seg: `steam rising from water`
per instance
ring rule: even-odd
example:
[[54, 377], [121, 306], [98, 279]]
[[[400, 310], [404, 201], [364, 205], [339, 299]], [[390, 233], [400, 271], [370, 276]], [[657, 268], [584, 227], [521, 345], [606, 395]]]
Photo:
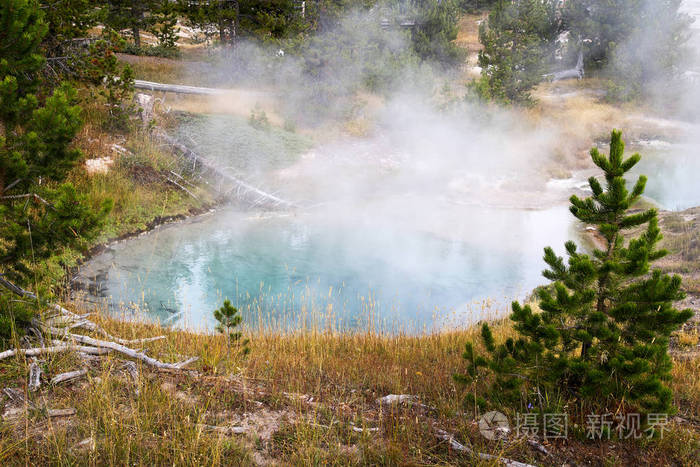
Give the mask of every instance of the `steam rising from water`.
[[[460, 324], [478, 319], [469, 306], [474, 300], [522, 298], [541, 282], [542, 248], [550, 244], [559, 252], [565, 240], [574, 236], [565, 198], [579, 189], [588, 171], [567, 180], [551, 180], [551, 167], [561, 167], [560, 150], [570, 126], [578, 128], [577, 123], [526, 117], [526, 113], [452, 102], [448, 111], [437, 110], [444, 81], [437, 72], [416, 64], [401, 33], [381, 31], [375, 17], [351, 15], [334, 31], [320, 37], [338, 52], [323, 56], [315, 77], [301, 74], [303, 60], [320, 59], [312, 55], [298, 60], [249, 45], [238, 49], [230, 62], [221, 64], [219, 76], [240, 84], [263, 83], [280, 105], [277, 110], [283, 119], [332, 129], [348, 119], [367, 128], [366, 135], [330, 137], [309, 149], [295, 138], [275, 130], [251, 130], [244, 121], [226, 117], [211, 118], [208, 128], [182, 126], [207, 153], [216, 153], [217, 161], [265, 188], [307, 207], [295, 213], [242, 213], [232, 209], [124, 243], [89, 263], [85, 276], [107, 273], [105, 294], [115, 302], [133, 302], [163, 320], [179, 321], [195, 327], [211, 327], [211, 312], [226, 296], [242, 308], [248, 325], [302, 326], [310, 314], [328, 316], [342, 327], [361, 327], [370, 324], [413, 330], [443, 326], [448, 315]], [[675, 140], [654, 147], [655, 160], [663, 162], [682, 146], [685, 155], [698, 148], [697, 126], [673, 124]], [[670, 186], [658, 188], [656, 198], [669, 207], [700, 203], [700, 191], [679, 194]], [[358, 82], [367, 78], [368, 74], [381, 83], [384, 98], [358, 94]], [[673, 173], [671, 166], [651, 164], [641, 167]], [[647, 139], [634, 144], [644, 153], [652, 143]], [[644, 127], [662, 128], [647, 117]], [[675, 176], [689, 177], [687, 170]], [[697, 168], [697, 157], [689, 160]]]

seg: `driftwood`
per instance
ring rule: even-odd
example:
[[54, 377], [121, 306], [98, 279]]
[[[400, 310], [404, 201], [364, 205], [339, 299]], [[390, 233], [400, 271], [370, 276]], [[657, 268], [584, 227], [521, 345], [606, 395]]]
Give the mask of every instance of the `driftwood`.
[[508, 467], [534, 467], [533, 465], [516, 461], [509, 459], [485, 453], [478, 453], [460, 443], [454, 439], [454, 436], [442, 430], [439, 429], [435, 431], [437, 437], [448, 442], [452, 448], [456, 451], [467, 453], [478, 457], [483, 460], [499, 462]]
[[168, 92], [183, 94], [210, 95], [220, 95], [227, 92], [223, 89], [200, 87], [153, 82], [141, 80], [134, 80], [134, 89], [142, 89], [151, 91]]
[[55, 417], [74, 416], [77, 412], [78, 411], [74, 408], [67, 408], [63, 409], [50, 409], [47, 411], [47, 415], [52, 418]]
[[148, 356], [142, 352], [138, 352], [125, 346], [115, 342], [99, 340], [83, 335], [69, 334], [68, 336], [74, 341], [96, 347], [108, 348], [122, 354], [143, 362], [148, 365], [158, 368], [169, 369], [181, 369], [198, 359], [198, 357], [193, 357], [183, 361], [175, 363], [165, 363]]
[[97, 348], [90, 346], [85, 346], [66, 344], [54, 345], [56, 346], [25, 349], [11, 349], [0, 353], [0, 360], [12, 357], [16, 355], [33, 356], [48, 354], [52, 354], [71, 351], [82, 352], [89, 354], [102, 354], [102, 349]]
[[28, 391], [36, 391], [41, 385], [41, 377], [42, 371], [35, 358], [33, 358], [30, 367], [28, 386]]
[[219, 189], [220, 194], [224, 196], [233, 196], [241, 202], [250, 206], [273, 210], [284, 209], [294, 209], [299, 207], [298, 205], [255, 187], [215, 166], [214, 164], [196, 153], [186, 146], [163, 132], [159, 132], [156, 136], [164, 143], [180, 153], [188, 162], [192, 163], [193, 171], [198, 170], [203, 174], [212, 174], [210, 175], [217, 187], [225, 185], [229, 188], [226, 191]]
[[71, 381], [75, 379], [79, 378], [87, 374], [87, 369], [83, 369], [74, 371], [62, 373], [55, 376], [50, 381], [52, 385], [55, 385], [64, 382]]

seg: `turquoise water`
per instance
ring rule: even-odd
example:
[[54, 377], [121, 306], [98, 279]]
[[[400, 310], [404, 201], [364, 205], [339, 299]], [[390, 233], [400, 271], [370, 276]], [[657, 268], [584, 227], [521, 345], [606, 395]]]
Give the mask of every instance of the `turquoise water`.
[[635, 144], [630, 146], [629, 151], [639, 152], [642, 156], [642, 160], [633, 170], [634, 174], [647, 174], [648, 180], [645, 195], [666, 210], [682, 210], [700, 205], [700, 144], [689, 144], [671, 143], [660, 141], [652, 141], [645, 144]]
[[[120, 310], [141, 310], [151, 317], [195, 328], [212, 328], [211, 312], [227, 297], [242, 309], [247, 325], [286, 328], [332, 325], [341, 329], [376, 328], [415, 331], [473, 321], [482, 310], [476, 302], [484, 298], [502, 299], [501, 312], [511, 298], [522, 297], [535, 286], [543, 282], [540, 276], [542, 249], [546, 244], [561, 245], [570, 234], [565, 207], [542, 211], [487, 210], [482, 208], [466, 208], [458, 210], [463, 219], [455, 221], [455, 229], [464, 231], [454, 236], [408, 228], [404, 223], [373, 218], [343, 218], [333, 213], [342, 212], [342, 205], [338, 210], [309, 212], [293, 216], [256, 216], [229, 209], [186, 223], [161, 229], [151, 234], [124, 243], [94, 259], [90, 266], [108, 274], [101, 284], [103, 294], [114, 303], [122, 303]], [[470, 230], [475, 233], [471, 239], [460, 238]]]

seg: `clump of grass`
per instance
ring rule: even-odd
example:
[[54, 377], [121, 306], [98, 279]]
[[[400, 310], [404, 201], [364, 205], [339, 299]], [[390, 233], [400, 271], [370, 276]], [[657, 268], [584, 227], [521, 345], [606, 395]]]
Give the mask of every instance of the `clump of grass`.
[[677, 338], [678, 346], [682, 348], [692, 348], [697, 347], [700, 343], [700, 336], [697, 330], [693, 330], [691, 331], [682, 331], [677, 334]]

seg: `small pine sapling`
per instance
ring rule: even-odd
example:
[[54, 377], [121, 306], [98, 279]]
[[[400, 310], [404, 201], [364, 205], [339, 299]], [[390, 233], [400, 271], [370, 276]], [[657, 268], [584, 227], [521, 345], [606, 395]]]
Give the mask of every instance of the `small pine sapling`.
[[245, 356], [250, 352], [249, 343], [249, 339], [242, 337], [242, 332], [236, 329], [240, 326], [242, 319], [241, 315], [236, 307], [232, 306], [230, 300], [226, 299], [222, 307], [214, 311], [214, 317], [219, 323], [216, 327], [217, 331], [226, 337], [228, 354], [230, 355], [231, 347], [236, 346], [240, 353]]

